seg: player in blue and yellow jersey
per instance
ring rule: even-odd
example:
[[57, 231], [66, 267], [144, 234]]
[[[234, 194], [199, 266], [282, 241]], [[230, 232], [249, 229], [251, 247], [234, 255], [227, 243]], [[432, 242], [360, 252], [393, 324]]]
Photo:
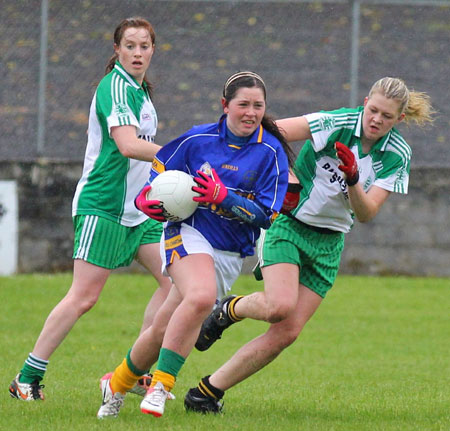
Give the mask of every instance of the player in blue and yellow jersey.
[[99, 83], [91, 104], [88, 129], [88, 140], [82, 176], [78, 183], [73, 202], [73, 220], [75, 232], [73, 282], [67, 294], [55, 307], [48, 317], [33, 350], [27, 358], [21, 371], [9, 386], [11, 397], [28, 401], [44, 399], [40, 382], [44, 376], [50, 357], [64, 339], [81, 316], [94, 306], [112, 270], [122, 266], [128, 266], [135, 258], [154, 275], [160, 287], [156, 290], [145, 312], [142, 330], [149, 326], [158, 307], [166, 298], [171, 286], [170, 279], [162, 275], [159, 245], [162, 229], [161, 224], [149, 218], [134, 206], [135, 197], [147, 179], [153, 157], [161, 147], [154, 143], [157, 127], [157, 117], [151, 98], [151, 86], [145, 75], [155, 50], [155, 33], [150, 23], [141, 17], [124, 19], [116, 28], [114, 34], [114, 54], [107, 65], [106, 74]]
[[[194, 227], [201, 232], [214, 249], [238, 253], [242, 258], [253, 254], [255, 240], [259, 237], [260, 227], [268, 228], [275, 214], [280, 210], [286, 190], [287, 177], [282, 175], [287, 166], [286, 157], [278, 139], [271, 134], [260, 125], [250, 136], [243, 137], [233, 134], [227, 125], [227, 116], [223, 115], [218, 123], [195, 127], [187, 133], [163, 147], [158, 153], [153, 163], [150, 181], [164, 170], [181, 170], [199, 177], [204, 181], [218, 184], [226, 194], [223, 200], [210, 202], [198, 199], [201, 203], [197, 211], [182, 223]], [[164, 231], [166, 239], [178, 234], [182, 225], [169, 222]], [[174, 254], [185, 255], [183, 248], [167, 249], [167, 260], [171, 260]], [[226, 184], [224, 188], [220, 183]]]
[[[194, 345], [202, 323], [213, 307], [217, 296], [222, 297], [240, 274], [243, 258], [252, 254], [260, 229], [269, 227], [282, 207], [288, 184], [288, 155], [292, 155], [275, 123], [266, 114], [266, 88], [260, 76], [252, 72], [241, 72], [231, 76], [224, 85], [222, 101], [224, 114], [217, 123], [195, 127], [162, 148], [155, 157], [149, 183], [136, 198], [136, 205], [148, 216], [164, 221], [163, 212], [159, 201], [148, 201], [145, 196], [151, 187], [151, 180], [165, 170], [181, 170], [193, 175], [198, 186], [192, 188], [200, 195], [193, 198], [201, 203], [192, 216], [182, 222], [165, 224], [161, 243], [163, 266], [175, 284], [166, 301], [157, 314], [151, 327], [141, 334], [124, 360], [110, 379], [110, 387], [115, 397], [121, 399], [146, 369], [157, 362], [150, 389], [141, 404], [141, 412], [161, 416], [178, 373]], [[112, 402], [103, 404], [98, 413], [98, 417], [117, 416], [119, 408]]]
[[412, 120], [421, 125], [432, 121], [433, 110], [426, 94], [409, 90], [401, 79], [387, 77], [376, 82], [364, 101], [364, 107], [317, 113], [276, 121], [289, 142], [306, 140], [295, 163], [293, 180], [300, 180], [303, 188], [297, 200], [290, 199], [291, 211], [278, 217], [259, 245], [259, 265], [264, 281], [264, 290], [244, 297], [225, 297], [204, 322], [196, 345], [199, 350], [206, 350], [220, 337], [224, 329], [246, 317], [271, 323], [268, 331], [240, 348], [226, 363], [210, 376], [205, 376], [196, 387], [189, 390], [185, 398], [185, 408], [202, 413], [221, 411], [221, 400], [225, 391], [258, 371], [273, 360], [296, 339], [307, 322], [314, 314], [336, 278], [346, 233], [350, 231], [355, 216], [361, 223], [372, 220], [391, 193], [407, 193], [411, 153], [411, 149], [395, 127], [399, 122]]

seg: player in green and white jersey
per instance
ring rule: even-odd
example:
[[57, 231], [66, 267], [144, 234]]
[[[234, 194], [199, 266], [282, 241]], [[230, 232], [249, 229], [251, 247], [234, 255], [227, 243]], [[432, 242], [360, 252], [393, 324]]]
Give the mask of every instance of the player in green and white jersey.
[[[170, 279], [161, 274], [161, 263], [159, 244], [163, 225], [151, 219], [134, 207], [134, 199], [147, 180], [153, 158], [160, 147], [154, 143], [157, 127], [157, 117], [151, 98], [151, 86], [145, 75], [151, 61], [155, 47], [155, 32], [147, 20], [138, 17], [123, 20], [114, 31], [114, 53], [107, 66], [106, 75], [99, 84], [92, 101], [89, 118], [88, 139], [82, 176], [78, 184], [73, 201], [73, 217], [75, 233], [73, 282], [67, 294], [49, 315], [34, 348], [26, 360], [22, 369], [10, 385], [9, 392], [12, 397], [27, 401], [44, 399], [41, 382], [51, 355], [65, 338], [79, 318], [95, 304], [112, 270], [121, 266], [128, 266], [135, 258], [154, 275], [159, 285], [146, 309], [141, 331], [150, 326], [155, 312], [166, 298], [171, 286]], [[114, 312], [121, 319], [119, 306]]]
[[407, 194], [411, 154], [410, 148], [395, 127], [399, 122], [411, 120], [421, 125], [432, 121], [433, 110], [426, 94], [408, 90], [403, 81], [396, 78], [383, 78], [373, 85], [361, 108], [316, 113], [276, 121], [289, 142], [306, 140], [296, 161], [291, 182], [300, 182], [303, 187], [297, 199], [285, 198], [285, 214], [280, 215], [266, 232], [264, 240], [260, 244], [259, 263], [264, 282], [264, 291], [241, 297], [224, 298], [216, 310], [204, 322], [200, 335], [206, 334], [209, 346], [220, 337], [224, 329], [246, 317], [271, 323], [268, 332], [246, 344], [212, 375], [204, 377], [196, 388], [190, 389], [185, 398], [186, 409], [202, 412], [218, 412], [224, 392], [270, 363], [284, 349], [295, 341], [308, 320], [312, 317], [335, 280], [344, 244], [344, 235], [351, 230], [355, 216], [360, 222], [367, 222], [374, 218], [391, 193]]

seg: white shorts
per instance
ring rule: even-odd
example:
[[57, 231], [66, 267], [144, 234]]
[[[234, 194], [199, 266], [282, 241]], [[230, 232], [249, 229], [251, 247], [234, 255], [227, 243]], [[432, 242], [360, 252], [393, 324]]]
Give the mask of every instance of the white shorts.
[[166, 230], [163, 231], [160, 244], [160, 251], [162, 262], [162, 271], [164, 275], [168, 276], [167, 268], [170, 264], [170, 253], [175, 249], [180, 258], [187, 255], [201, 253], [208, 254], [214, 259], [216, 277], [217, 291], [217, 296], [216, 303], [230, 291], [232, 286], [242, 271], [243, 259], [239, 253], [214, 249], [204, 236], [197, 230], [189, 225], [182, 223], [180, 227], [175, 234], [176, 240], [176, 245], [171, 248], [170, 251], [166, 250]]

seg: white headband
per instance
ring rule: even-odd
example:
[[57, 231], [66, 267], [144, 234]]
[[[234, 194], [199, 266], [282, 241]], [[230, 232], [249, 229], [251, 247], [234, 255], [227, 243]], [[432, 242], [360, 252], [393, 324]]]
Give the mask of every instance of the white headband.
[[257, 74], [253, 72], [249, 71], [245, 71], [243, 72], [239, 72], [235, 74], [232, 75], [226, 82], [224, 86], [224, 96], [226, 93], [226, 91], [228, 87], [231, 83], [237, 79], [244, 77], [251, 77], [259, 80], [263, 85], [265, 89], [265, 84], [261, 77]]

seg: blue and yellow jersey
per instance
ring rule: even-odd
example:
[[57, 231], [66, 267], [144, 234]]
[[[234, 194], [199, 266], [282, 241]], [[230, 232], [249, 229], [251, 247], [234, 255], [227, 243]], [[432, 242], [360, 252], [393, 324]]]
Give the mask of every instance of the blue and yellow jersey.
[[[226, 114], [216, 123], [196, 126], [178, 138], [165, 145], [157, 154], [154, 159], [148, 184], [160, 173], [166, 170], [181, 170], [195, 177], [198, 170], [209, 174], [211, 169], [215, 169], [218, 175], [229, 191], [256, 203], [263, 212], [269, 224], [281, 209], [288, 182], [288, 161], [281, 144], [274, 136], [259, 126], [247, 143], [241, 146], [228, 143], [226, 137]], [[261, 228], [245, 220], [252, 215], [247, 213], [244, 206], [240, 218], [235, 211], [226, 210], [223, 205], [208, 204], [201, 204], [191, 217], [182, 221], [200, 231], [215, 249], [241, 253], [242, 257], [253, 255], [253, 249]], [[175, 223], [169, 222], [168, 228]]]

